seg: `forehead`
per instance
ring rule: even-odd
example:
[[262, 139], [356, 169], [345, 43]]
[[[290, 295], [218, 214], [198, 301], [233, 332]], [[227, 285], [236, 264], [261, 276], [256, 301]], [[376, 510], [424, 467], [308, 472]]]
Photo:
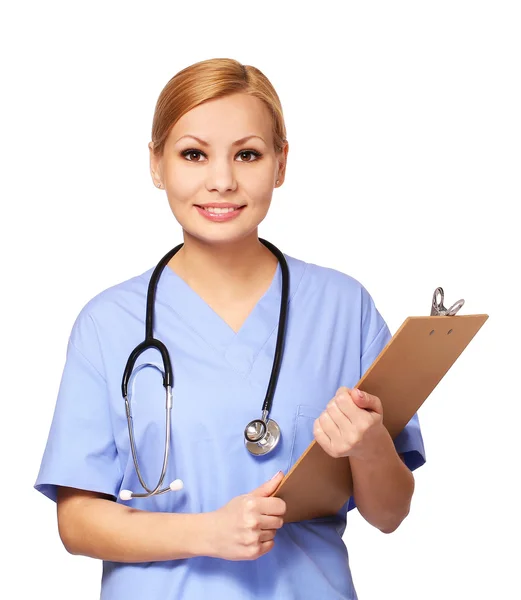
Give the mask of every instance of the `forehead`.
[[184, 114], [176, 123], [168, 136], [170, 143], [175, 143], [179, 137], [189, 134], [202, 138], [211, 144], [216, 143], [232, 143], [236, 140], [247, 135], [259, 135], [270, 145], [272, 138], [272, 120], [268, 109], [264, 103], [257, 98], [243, 94], [233, 94], [233, 95], [207, 101]]

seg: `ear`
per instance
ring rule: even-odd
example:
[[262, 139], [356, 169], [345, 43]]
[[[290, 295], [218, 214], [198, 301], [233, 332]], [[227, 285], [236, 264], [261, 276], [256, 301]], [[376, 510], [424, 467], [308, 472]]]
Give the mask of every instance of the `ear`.
[[156, 155], [153, 151], [154, 146], [153, 142], [149, 142], [148, 146], [149, 150], [150, 158], [150, 171], [153, 183], [157, 188], [160, 183], [163, 188], [162, 167], [162, 156]]
[[287, 140], [286, 140], [280, 154], [283, 155], [279, 159], [279, 167], [276, 178], [280, 182], [276, 185], [280, 187], [284, 181], [286, 169], [287, 160], [287, 156], [289, 148], [289, 144]]

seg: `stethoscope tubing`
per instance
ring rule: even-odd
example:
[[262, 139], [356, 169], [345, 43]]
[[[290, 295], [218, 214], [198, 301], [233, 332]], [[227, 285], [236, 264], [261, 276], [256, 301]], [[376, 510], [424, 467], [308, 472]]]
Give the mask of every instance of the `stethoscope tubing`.
[[[121, 389], [125, 403], [131, 451], [136, 472], [140, 483], [147, 494], [138, 494], [125, 490], [130, 496], [125, 498], [142, 498], [165, 493], [174, 488], [175, 481], [167, 488], [161, 489], [167, 471], [170, 446], [173, 373], [169, 352], [164, 344], [153, 336], [155, 299], [158, 282], [162, 271], [171, 259], [185, 245], [181, 243], [165, 254], [154, 269], [148, 285], [146, 304], [145, 337], [144, 341], [137, 345], [128, 358], [123, 375]], [[131, 379], [140, 369], [153, 363], [146, 363], [140, 366], [134, 371], [135, 362], [143, 352], [153, 347], [160, 352], [164, 370], [153, 364], [162, 374], [166, 394], [165, 407], [166, 412], [165, 427], [165, 446], [162, 470], [156, 488], [149, 488], [141, 474], [136, 448], [131, 405], [131, 399], [128, 395], [128, 386]], [[289, 292], [289, 270], [283, 253], [266, 239], [258, 238], [278, 259], [282, 274], [282, 289], [275, 355], [265, 398], [262, 407], [261, 419], [253, 420], [245, 429], [245, 442], [248, 450], [254, 454], [264, 454], [270, 451], [277, 445], [280, 435], [280, 430], [277, 424], [269, 419], [275, 391], [282, 362], [285, 340]], [[268, 424], [273, 426], [272, 431], [277, 431], [277, 439], [269, 438]], [[255, 434], [248, 433], [250, 426], [256, 424], [261, 425]], [[263, 447], [261, 439], [271, 441]], [[253, 453], [252, 446], [258, 451]]]
[[266, 240], [259, 238], [261, 242], [277, 256], [281, 267], [283, 284], [282, 288], [280, 310], [280, 314], [278, 326], [276, 346], [273, 364], [265, 399], [263, 403], [262, 410], [268, 418], [272, 408], [273, 399], [280, 371], [283, 355], [285, 340], [289, 291], [289, 282], [290, 278], [288, 266], [284, 256], [282, 252], [272, 244]]
[[[131, 398], [125, 396], [125, 403], [130, 444], [134, 465], [140, 483], [147, 493], [143, 494], [132, 493], [133, 497], [142, 498], [165, 493], [172, 490], [170, 487], [160, 489], [163, 483], [167, 470], [170, 446], [171, 428], [172, 391], [170, 386], [167, 386], [165, 408], [166, 412], [165, 425], [166, 429], [165, 434], [165, 444], [162, 470], [155, 488], [152, 489], [148, 487], [142, 476], [136, 449], [131, 406]], [[162, 369], [158, 366], [150, 363], [146, 363], [137, 367], [132, 374], [131, 381], [143, 367], [153, 366], [162, 373]], [[131, 385], [131, 396], [133, 395], [133, 385]]]

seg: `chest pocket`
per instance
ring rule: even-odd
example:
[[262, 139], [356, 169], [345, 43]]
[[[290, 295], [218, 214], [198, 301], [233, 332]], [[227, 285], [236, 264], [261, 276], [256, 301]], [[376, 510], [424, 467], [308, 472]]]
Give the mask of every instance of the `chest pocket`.
[[314, 421], [322, 414], [322, 409], [309, 405], [301, 404], [297, 406], [294, 422], [292, 441], [290, 455], [286, 473], [291, 469], [314, 439], [313, 429]]

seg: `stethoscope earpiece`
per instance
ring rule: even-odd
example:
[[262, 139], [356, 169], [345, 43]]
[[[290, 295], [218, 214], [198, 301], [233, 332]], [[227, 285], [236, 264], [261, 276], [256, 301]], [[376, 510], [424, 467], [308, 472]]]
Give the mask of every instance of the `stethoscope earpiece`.
[[[150, 494], [135, 494], [130, 490], [124, 489], [126, 490], [121, 490], [119, 494], [119, 498], [123, 501], [128, 501], [134, 497], [148, 497], [157, 494], [148, 493]], [[171, 482], [168, 489], [163, 490], [163, 492], [168, 491], [179, 491], [183, 489], [184, 485], [183, 480], [177, 479]]]

